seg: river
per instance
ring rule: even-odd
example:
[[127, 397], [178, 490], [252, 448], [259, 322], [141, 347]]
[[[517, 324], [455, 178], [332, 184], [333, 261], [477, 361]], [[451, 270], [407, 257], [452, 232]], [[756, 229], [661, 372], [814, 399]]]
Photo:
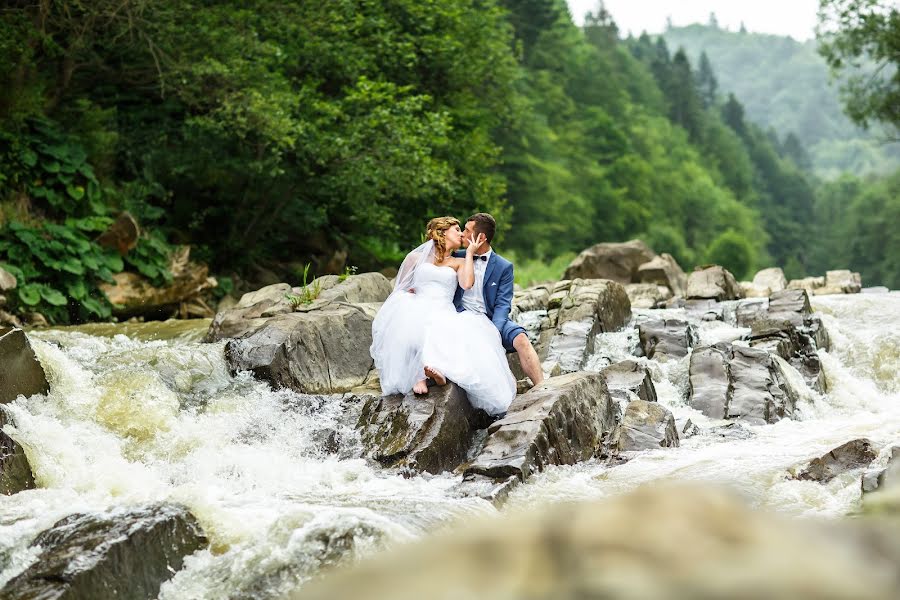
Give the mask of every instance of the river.
[[[449, 489], [457, 482], [451, 475], [405, 477], [360, 458], [359, 440], [353, 427], [360, 407], [351, 396], [311, 396], [273, 389], [244, 373], [229, 375], [223, 355], [224, 343], [200, 344], [209, 321], [176, 321], [164, 323], [101, 325], [34, 331], [28, 334], [51, 383], [50, 395], [21, 398], [8, 406], [14, 421], [5, 430], [25, 447], [39, 488], [0, 498], [0, 587], [35, 560], [29, 544], [38, 533], [72, 512], [97, 512], [160, 501], [184, 503], [198, 517], [211, 542], [210, 548], [188, 557], [184, 569], [163, 585], [159, 599], [276, 597], [302, 584], [326, 564], [355, 559], [497, 510], [483, 500], [454, 498]], [[900, 441], [900, 292], [814, 297], [812, 302], [832, 338], [832, 351], [819, 351], [829, 391], [821, 395], [807, 388], [796, 419], [743, 428], [740, 436], [725, 437], [707, 432], [717, 424], [685, 405], [688, 358], [662, 364], [648, 360], [660, 402], [674, 412], [679, 427], [689, 419], [703, 432], [682, 440], [681, 447], [638, 453], [623, 465], [594, 460], [574, 466], [549, 468], [512, 493], [507, 506], [512, 509], [562, 500], [597, 498], [624, 493], [645, 482], [667, 479], [717, 482], [735, 488], [754, 505], [801, 517], [834, 518], [854, 512], [860, 501], [859, 475], [841, 476], [826, 484], [789, 479], [788, 469], [855, 437], [869, 437], [878, 448]], [[599, 335], [593, 367], [631, 356], [637, 338], [631, 326], [622, 332]], [[702, 343], [735, 338], [745, 331], [721, 322], [699, 322]], [[653, 312], [684, 318], [683, 310]], [[638, 321], [650, 312], [634, 311]]]

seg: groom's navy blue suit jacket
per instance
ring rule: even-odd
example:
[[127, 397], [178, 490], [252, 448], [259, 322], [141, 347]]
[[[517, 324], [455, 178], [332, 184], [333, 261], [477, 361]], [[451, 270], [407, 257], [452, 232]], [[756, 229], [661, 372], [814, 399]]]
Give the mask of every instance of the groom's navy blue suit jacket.
[[[513, 298], [514, 287], [513, 264], [493, 251], [487, 262], [483, 282], [483, 296], [486, 315], [499, 330], [505, 349], [510, 352], [514, 351], [513, 341], [518, 334], [525, 332], [524, 328], [509, 319]], [[454, 297], [454, 304], [458, 312], [463, 312], [462, 298], [464, 290], [458, 286]], [[457, 252], [456, 257], [465, 258], [465, 252]]]

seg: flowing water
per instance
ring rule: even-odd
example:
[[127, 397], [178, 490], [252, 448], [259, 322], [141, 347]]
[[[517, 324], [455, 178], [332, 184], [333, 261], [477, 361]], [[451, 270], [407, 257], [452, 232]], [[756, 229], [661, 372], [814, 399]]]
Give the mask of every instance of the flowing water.
[[[245, 374], [228, 375], [221, 343], [200, 344], [209, 322], [180, 321], [161, 324], [98, 326], [32, 332], [29, 336], [51, 384], [50, 395], [19, 399], [8, 406], [14, 424], [4, 429], [26, 449], [39, 488], [0, 498], [0, 586], [35, 560], [29, 544], [38, 533], [66, 515], [164, 501], [186, 504], [201, 522], [212, 546], [188, 558], [184, 569], [162, 587], [160, 599], [275, 597], [301, 584], [325, 565], [364, 556], [496, 510], [484, 500], [454, 498], [449, 489], [457, 482], [449, 475], [406, 478], [360, 459], [359, 441], [353, 428], [360, 407], [353, 397], [304, 395], [271, 388]], [[813, 308], [821, 314], [834, 345], [830, 352], [820, 351], [829, 391], [822, 396], [808, 389], [798, 409], [799, 419], [740, 429], [728, 437], [707, 431], [716, 424], [685, 404], [688, 358], [664, 363], [648, 361], [660, 401], [672, 410], [680, 427], [688, 418], [705, 432], [682, 440], [681, 448], [638, 453], [624, 464], [610, 466], [600, 460], [547, 470], [513, 492], [508, 506], [521, 507], [562, 500], [593, 498], [623, 493], [645, 482], [663, 479], [710, 481], [732, 485], [756, 505], [799, 516], [839, 517], [855, 510], [860, 494], [858, 475], [841, 476], [826, 484], [788, 479], [788, 469], [855, 437], [868, 437], [880, 448], [900, 441], [900, 292], [813, 298]], [[589, 369], [631, 356], [637, 340], [634, 328], [599, 336]], [[744, 331], [721, 322], [699, 323], [702, 343], [737, 339]], [[682, 317], [683, 311], [651, 311]], [[651, 312], [635, 311], [636, 322]]]

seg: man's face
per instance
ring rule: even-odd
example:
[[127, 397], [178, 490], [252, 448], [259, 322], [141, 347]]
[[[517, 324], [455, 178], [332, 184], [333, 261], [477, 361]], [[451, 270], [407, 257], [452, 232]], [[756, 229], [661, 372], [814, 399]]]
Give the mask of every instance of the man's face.
[[475, 231], [475, 221], [470, 221], [465, 224], [465, 228], [463, 232], [463, 245], [467, 246], [472, 243], [475, 238], [474, 229]]

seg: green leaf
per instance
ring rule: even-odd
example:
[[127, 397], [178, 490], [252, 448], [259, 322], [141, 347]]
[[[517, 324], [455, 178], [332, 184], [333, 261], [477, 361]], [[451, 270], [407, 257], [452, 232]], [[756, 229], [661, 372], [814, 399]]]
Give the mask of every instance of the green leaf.
[[62, 306], [67, 304], [67, 297], [57, 290], [47, 285], [42, 285], [40, 288], [40, 294], [43, 299], [53, 306]]
[[84, 265], [80, 261], [73, 257], [69, 257], [60, 263], [60, 269], [75, 275], [81, 275], [85, 273]]
[[67, 291], [69, 296], [77, 300], [83, 300], [87, 295], [87, 287], [81, 279], [77, 281], [67, 285]]
[[119, 272], [123, 270], [124, 266], [122, 258], [117, 254], [104, 254], [104, 261], [109, 270], [113, 272]]
[[27, 284], [18, 288], [18, 296], [23, 303], [29, 306], [33, 306], [38, 304], [41, 298], [40, 287], [38, 284]]
[[110, 308], [93, 298], [87, 297], [81, 300], [82, 306], [91, 313], [92, 313], [100, 317], [108, 317], [111, 313]]
[[44, 170], [50, 173], [56, 173], [60, 172], [61, 168], [60, 164], [55, 161], [50, 161], [52, 162], [43, 163]]
[[76, 200], [80, 200], [84, 197], [85, 193], [85, 187], [78, 185], [73, 186], [71, 185], [67, 185], [66, 190], [70, 197]]
[[24, 150], [21, 155], [22, 162], [29, 167], [34, 167], [37, 163], [37, 154], [30, 150]]

